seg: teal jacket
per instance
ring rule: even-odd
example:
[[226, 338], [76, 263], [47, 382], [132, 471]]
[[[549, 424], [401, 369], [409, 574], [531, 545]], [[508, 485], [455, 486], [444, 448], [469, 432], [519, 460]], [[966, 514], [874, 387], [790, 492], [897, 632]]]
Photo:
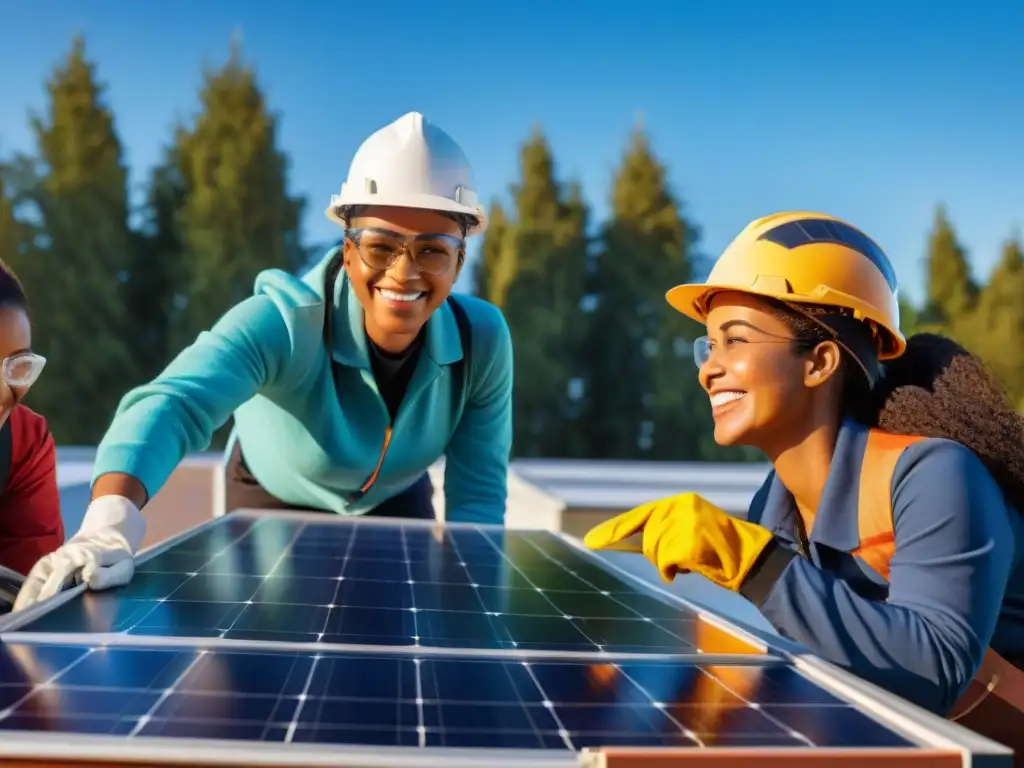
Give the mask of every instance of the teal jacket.
[[[444, 455], [446, 520], [500, 524], [504, 519], [511, 438], [512, 348], [508, 328], [499, 309], [481, 299], [459, 296], [471, 325], [471, 381], [462, 389], [451, 368], [464, 354], [455, 315], [446, 302], [428, 319], [424, 347], [393, 426], [372, 375], [361, 307], [343, 269], [335, 286], [333, 357], [340, 372], [336, 387], [322, 337], [324, 307], [323, 276], [332, 252], [302, 278], [272, 269], [257, 276], [254, 295], [229, 310], [211, 330], [203, 332], [156, 379], [125, 394], [96, 455], [94, 477], [110, 472], [125, 472], [140, 480], [152, 498], [186, 453], [207, 449], [214, 431], [235, 414], [235, 439], [241, 440], [249, 469], [268, 492], [287, 503], [359, 516], [412, 485], [432, 463]], [[358, 491], [373, 474], [384, 453], [376, 481], [358, 501], [347, 504], [346, 495]], [[463, 392], [458, 402], [453, 401], [453, 385]], [[388, 428], [392, 437], [383, 452]]]

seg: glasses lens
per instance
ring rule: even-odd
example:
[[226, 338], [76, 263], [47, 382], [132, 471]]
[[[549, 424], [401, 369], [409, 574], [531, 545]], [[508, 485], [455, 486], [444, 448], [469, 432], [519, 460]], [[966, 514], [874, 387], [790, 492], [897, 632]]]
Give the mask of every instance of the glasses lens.
[[373, 269], [386, 270], [394, 264], [401, 250], [402, 246], [399, 240], [382, 234], [366, 230], [359, 238], [357, 243], [361, 257], [366, 264]]
[[24, 354], [5, 359], [4, 372], [6, 381], [9, 386], [28, 386], [34, 383], [45, 365], [45, 358], [32, 354]]
[[694, 340], [693, 347], [693, 356], [695, 364], [699, 368], [710, 358], [710, 348], [708, 336], [701, 336]]
[[436, 274], [442, 273], [448, 269], [457, 256], [460, 244], [457, 239], [441, 235], [430, 235], [417, 239], [413, 245], [413, 256], [418, 268], [425, 273]]

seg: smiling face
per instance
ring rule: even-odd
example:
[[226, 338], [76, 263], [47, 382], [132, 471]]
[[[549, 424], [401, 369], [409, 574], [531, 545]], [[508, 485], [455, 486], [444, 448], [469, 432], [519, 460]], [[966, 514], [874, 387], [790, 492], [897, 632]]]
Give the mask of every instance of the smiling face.
[[700, 367], [699, 381], [710, 397], [715, 425], [714, 438], [721, 445], [745, 445], [757, 447], [771, 456], [777, 447], [802, 432], [825, 411], [832, 413], [838, 408], [838, 377], [834, 375], [841, 364], [840, 348], [832, 341], [821, 342], [809, 348], [794, 338], [793, 330], [779, 311], [758, 297], [736, 292], [723, 292], [714, 297], [707, 317], [708, 357]]
[[400, 352], [416, 337], [430, 316], [448, 297], [461, 270], [463, 234], [457, 222], [437, 212], [403, 208], [369, 207], [349, 222], [351, 236], [344, 243], [344, 265], [353, 289], [364, 309], [367, 334], [376, 344], [389, 351]]

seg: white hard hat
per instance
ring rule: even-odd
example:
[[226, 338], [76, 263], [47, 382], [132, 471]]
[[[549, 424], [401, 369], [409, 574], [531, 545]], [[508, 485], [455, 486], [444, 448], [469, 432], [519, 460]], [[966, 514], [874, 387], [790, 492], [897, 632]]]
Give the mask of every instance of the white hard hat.
[[329, 219], [344, 227], [343, 211], [346, 207], [370, 205], [414, 208], [464, 214], [475, 218], [476, 223], [469, 226], [467, 235], [481, 234], [486, 228], [486, 214], [472, 185], [470, 164], [461, 147], [443, 130], [427, 120], [419, 113], [411, 112], [375, 132], [362, 143], [352, 161], [347, 179], [342, 185], [340, 194], [332, 196], [326, 213]]

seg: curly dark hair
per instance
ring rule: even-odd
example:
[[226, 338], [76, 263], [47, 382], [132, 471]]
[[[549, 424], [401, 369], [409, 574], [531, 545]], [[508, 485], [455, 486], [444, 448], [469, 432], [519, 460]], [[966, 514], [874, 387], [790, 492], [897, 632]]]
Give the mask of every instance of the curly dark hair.
[[[787, 323], [799, 347], [807, 350], [831, 338], [843, 346], [842, 385], [844, 414], [869, 426], [898, 434], [950, 439], [974, 451], [1016, 507], [1024, 515], [1024, 421], [985, 364], [957, 342], [939, 334], [923, 333], [910, 336], [905, 354], [880, 366], [870, 326], [838, 310], [802, 305], [778, 305], [775, 312]], [[864, 364], [864, 368], [849, 359], [853, 354]]]

